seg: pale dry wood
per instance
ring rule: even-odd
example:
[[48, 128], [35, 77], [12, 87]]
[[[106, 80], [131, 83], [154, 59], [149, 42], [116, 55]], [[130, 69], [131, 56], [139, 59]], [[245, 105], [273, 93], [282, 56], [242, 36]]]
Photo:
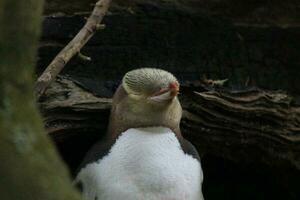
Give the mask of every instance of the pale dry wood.
[[83, 27], [73, 39], [69, 43], [66, 47], [59, 52], [59, 53], [49, 65], [38, 79], [36, 83], [36, 92], [38, 98], [43, 95], [48, 86], [55, 80], [57, 76], [72, 57], [80, 52], [81, 48], [85, 45], [94, 34], [98, 30], [103, 29], [105, 26], [101, 23], [108, 10], [111, 0], [99, 0], [95, 5], [94, 9], [92, 13]]

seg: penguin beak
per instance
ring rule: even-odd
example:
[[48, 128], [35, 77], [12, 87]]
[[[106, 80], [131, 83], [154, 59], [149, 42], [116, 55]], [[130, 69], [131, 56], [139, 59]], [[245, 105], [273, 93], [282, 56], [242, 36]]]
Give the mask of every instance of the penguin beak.
[[159, 91], [155, 93], [151, 96], [150, 95], [149, 99], [156, 102], [162, 102], [173, 99], [179, 92], [179, 84], [177, 82], [173, 82], [171, 83], [170, 83], [168, 88], [163, 88]]

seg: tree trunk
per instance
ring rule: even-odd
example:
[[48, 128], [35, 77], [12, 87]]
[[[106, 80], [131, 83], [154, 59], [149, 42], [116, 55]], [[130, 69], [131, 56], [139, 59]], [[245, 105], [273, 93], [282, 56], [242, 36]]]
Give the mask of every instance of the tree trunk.
[[53, 145], [45, 135], [44, 132], [41, 119], [36, 107], [33, 92], [33, 73], [41, 21], [42, 5], [42, 0], [19, 1], [15, 0], [1, 0], [0, 5], [0, 96], [0, 156], [2, 160], [0, 167], [0, 198], [4, 200], [47, 200], [80, 199], [74, 188], [72, 188], [70, 179], [67, 170], [59, 157]]

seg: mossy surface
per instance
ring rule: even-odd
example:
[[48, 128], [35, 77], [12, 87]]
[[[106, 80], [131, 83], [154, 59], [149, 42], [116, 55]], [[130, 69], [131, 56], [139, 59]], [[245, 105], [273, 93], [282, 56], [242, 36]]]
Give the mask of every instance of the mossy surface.
[[47, 137], [43, 129], [42, 121], [35, 104], [35, 99], [33, 93], [33, 73], [36, 57], [36, 53], [38, 38], [40, 34], [40, 28], [42, 8], [42, 0], [19, 1], [15, 0], [5, 0], [0, 2], [0, 74], [0, 157], [2, 160], [0, 167], [0, 193], [1, 199], [10, 200], [42, 200], [80, 199], [72, 187], [66, 168], [58, 156], [54, 146]]

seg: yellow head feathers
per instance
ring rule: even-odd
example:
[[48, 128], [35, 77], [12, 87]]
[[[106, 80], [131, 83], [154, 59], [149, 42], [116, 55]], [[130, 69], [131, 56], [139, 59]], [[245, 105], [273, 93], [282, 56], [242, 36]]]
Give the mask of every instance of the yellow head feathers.
[[161, 69], [151, 68], [139, 68], [141, 69], [137, 69], [130, 71], [123, 76], [122, 84], [125, 90], [128, 94], [139, 96], [148, 96], [164, 88], [168, 88], [170, 84], [176, 82], [179, 86], [177, 79], [170, 73], [166, 71]]

